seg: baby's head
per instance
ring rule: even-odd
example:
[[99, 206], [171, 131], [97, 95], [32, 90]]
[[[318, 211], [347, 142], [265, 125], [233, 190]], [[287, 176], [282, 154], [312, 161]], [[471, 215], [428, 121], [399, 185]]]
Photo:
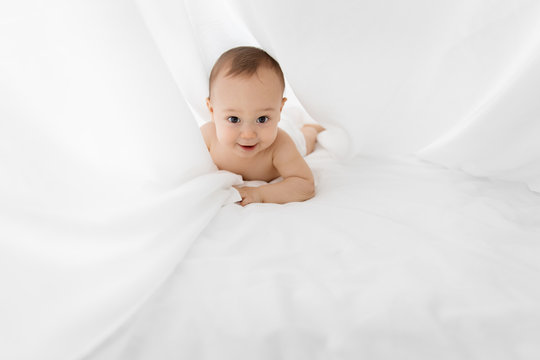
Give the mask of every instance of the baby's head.
[[221, 144], [231, 148], [235, 153], [244, 157], [249, 157], [266, 149], [274, 142], [278, 131], [277, 125], [280, 119], [281, 111], [286, 100], [283, 95], [285, 85], [283, 73], [277, 61], [261, 49], [250, 47], [236, 47], [222, 54], [215, 64], [210, 75], [209, 84], [209, 96], [206, 102], [212, 116], [212, 120], [215, 124], [217, 139]]

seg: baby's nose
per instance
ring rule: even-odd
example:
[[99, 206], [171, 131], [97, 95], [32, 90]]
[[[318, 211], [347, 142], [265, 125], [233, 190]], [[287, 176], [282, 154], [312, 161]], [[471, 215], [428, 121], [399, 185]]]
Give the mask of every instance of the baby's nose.
[[242, 128], [241, 132], [240, 137], [244, 139], [249, 139], [256, 138], [257, 135], [255, 130], [251, 127], [249, 126], [245, 126], [247, 127]]

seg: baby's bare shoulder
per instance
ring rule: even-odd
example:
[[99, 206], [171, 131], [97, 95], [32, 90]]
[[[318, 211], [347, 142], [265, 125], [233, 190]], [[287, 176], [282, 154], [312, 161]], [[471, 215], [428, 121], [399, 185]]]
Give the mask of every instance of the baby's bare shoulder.
[[207, 122], [200, 127], [200, 129], [203, 134], [214, 135], [215, 135], [215, 124], [212, 122]]
[[274, 145], [280, 146], [289, 145], [294, 145], [294, 143], [292, 139], [288, 133], [282, 129], [278, 127], [278, 133], [274, 142]]
[[272, 156], [274, 160], [279, 159], [282, 161], [293, 158], [297, 157], [301, 157], [294, 142], [290, 136], [283, 129], [278, 129], [278, 134], [274, 143], [272, 147]]
[[291, 137], [284, 131], [280, 129], [275, 142], [276, 146], [273, 156], [273, 164], [276, 169], [284, 179], [291, 177], [299, 177], [313, 182], [313, 176], [309, 167], [297, 148]]
[[290, 136], [282, 129], [278, 128], [278, 133], [273, 145], [274, 149], [274, 151], [279, 150], [289, 150], [291, 146], [292, 147], [296, 149], [294, 142]]
[[213, 142], [216, 136], [216, 132], [215, 125], [213, 122], [208, 122], [206, 123], [200, 127], [200, 130], [202, 134], [208, 149], [210, 149]]

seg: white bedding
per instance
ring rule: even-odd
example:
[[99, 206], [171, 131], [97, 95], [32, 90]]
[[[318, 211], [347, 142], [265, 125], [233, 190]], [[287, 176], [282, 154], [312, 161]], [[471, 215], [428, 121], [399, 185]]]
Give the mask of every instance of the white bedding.
[[320, 148], [307, 158], [318, 180], [317, 197], [306, 202], [283, 205], [253, 204], [244, 208], [233, 204], [224, 207], [200, 236], [167, 284], [114, 340], [94, 354], [93, 359], [258, 359], [502, 359], [536, 359], [540, 351], [540, 241], [540, 196], [515, 183], [476, 178], [406, 157], [393, 159], [358, 157], [339, 163]]
[[[540, 358], [540, 110], [537, 95], [540, 88], [540, 3], [535, 0], [378, 1], [198, 0], [24, 0], [0, 2], [0, 360], [292, 359], [535, 360]], [[237, 45], [262, 46], [281, 63], [286, 77], [285, 118], [312, 121], [347, 131], [330, 154], [321, 148], [306, 158], [316, 175], [317, 197], [304, 203], [235, 205], [240, 176], [216, 170], [196, 124], [209, 119], [204, 105], [209, 70], [220, 52]]]

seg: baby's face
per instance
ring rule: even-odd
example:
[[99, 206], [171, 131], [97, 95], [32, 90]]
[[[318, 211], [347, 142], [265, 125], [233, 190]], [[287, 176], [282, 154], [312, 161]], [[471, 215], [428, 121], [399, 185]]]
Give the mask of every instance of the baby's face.
[[282, 97], [283, 89], [281, 82], [274, 71], [261, 66], [253, 76], [249, 77], [242, 75], [225, 77], [226, 69], [212, 83], [211, 99], [207, 99], [207, 105], [212, 114], [212, 119], [215, 124], [217, 138], [221, 145], [229, 149], [241, 157], [251, 157], [271, 146], [277, 135], [281, 111], [286, 99]]

